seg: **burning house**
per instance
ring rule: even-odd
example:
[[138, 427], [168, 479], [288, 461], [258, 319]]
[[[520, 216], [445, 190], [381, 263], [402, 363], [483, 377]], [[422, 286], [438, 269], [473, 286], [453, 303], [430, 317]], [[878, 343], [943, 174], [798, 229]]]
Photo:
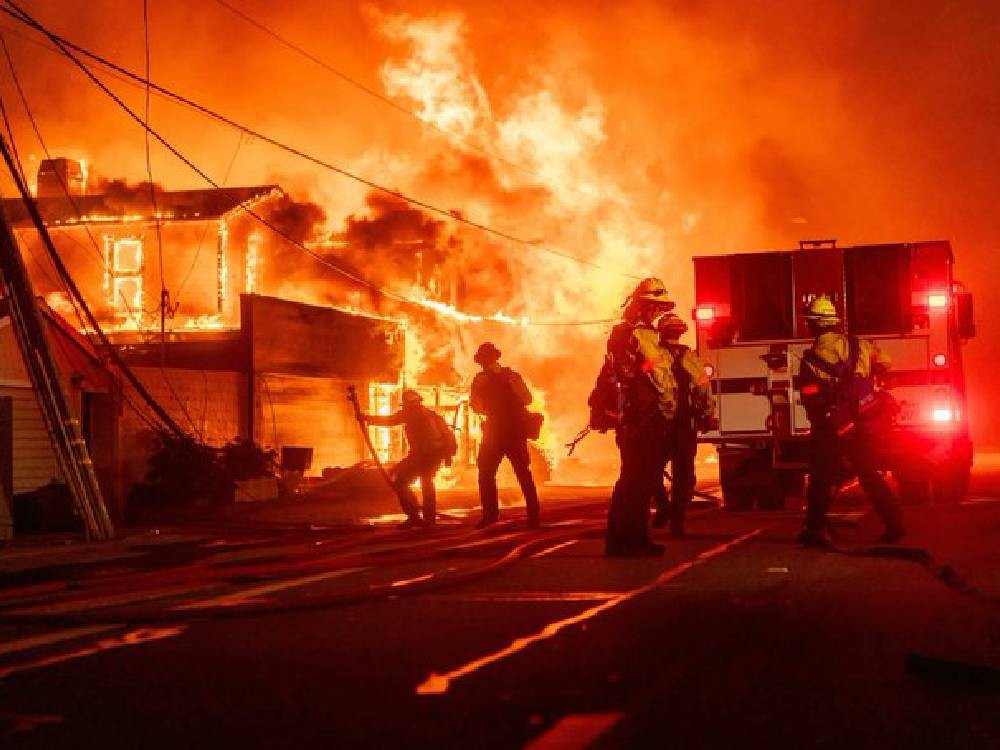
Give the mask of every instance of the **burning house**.
[[[382, 413], [392, 409], [403, 377], [405, 326], [398, 321], [345, 308], [314, 305], [271, 296], [284, 282], [273, 261], [283, 241], [249, 213], [272, 216], [288, 207], [288, 197], [275, 185], [209, 190], [164, 191], [105, 182], [100, 193], [86, 191], [86, 170], [66, 159], [43, 163], [38, 176], [38, 207], [63, 261], [121, 356], [160, 405], [185, 430], [209, 445], [220, 446], [238, 437], [278, 451], [291, 445], [312, 448], [314, 468], [349, 465], [365, 458], [365, 448], [344, 393], [350, 383], [369, 395], [369, 409]], [[111, 461], [125, 488], [142, 478], [153, 443], [148, 411], [139, 395], [111, 374], [103, 390], [114, 402], [116, 440]], [[47, 268], [41, 244], [22, 202], [10, 200], [4, 204], [21, 244], [36, 290], [48, 300], [47, 314], [87, 357], [89, 364], [100, 369], [103, 360], [71, 323], [72, 307]], [[22, 465], [38, 467], [38, 476], [18, 478], [11, 489], [22, 493], [59, 477], [50, 449], [35, 439], [45, 431], [39, 413], [25, 405], [9, 421], [9, 438], [15, 446], [32, 446], [46, 456]], [[401, 448], [398, 438], [382, 430], [376, 439], [383, 458], [393, 458]], [[26, 383], [12, 375], [9, 381], [21, 389]], [[85, 415], [87, 398], [74, 403]], [[67, 383], [80, 375], [68, 367]]]

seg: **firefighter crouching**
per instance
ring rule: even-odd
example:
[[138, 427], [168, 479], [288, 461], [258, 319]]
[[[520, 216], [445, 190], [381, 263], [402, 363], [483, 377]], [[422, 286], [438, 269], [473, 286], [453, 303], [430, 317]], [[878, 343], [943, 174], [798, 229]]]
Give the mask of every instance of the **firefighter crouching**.
[[[408, 453], [394, 468], [393, 486], [407, 519], [400, 525], [404, 528], [434, 525], [436, 520], [436, 489], [434, 483], [435, 474], [443, 463], [449, 464], [457, 449], [457, 441], [451, 428], [439, 414], [422, 405], [422, 396], [414, 389], [404, 389], [401, 396], [402, 408], [393, 415], [363, 415], [364, 421], [372, 425], [388, 427], [403, 425], [409, 448]], [[423, 501], [423, 515], [422, 519], [411, 485], [418, 477], [420, 481]]]
[[665, 348], [660, 343], [655, 321], [674, 307], [661, 280], [650, 278], [642, 281], [627, 301], [623, 322], [615, 326], [609, 337], [607, 358], [590, 401], [592, 412], [591, 425], [597, 429], [614, 427], [621, 456], [620, 476], [613, 490], [608, 515], [605, 554], [614, 557], [637, 557], [663, 554], [663, 547], [649, 539], [649, 509], [651, 497], [662, 489], [664, 465], [668, 459], [671, 439], [671, 421], [675, 411], [673, 375]]
[[827, 515], [845, 457], [886, 528], [880, 540], [887, 543], [896, 542], [905, 535], [901, 512], [884, 478], [877, 469], [878, 444], [885, 436], [894, 403], [885, 391], [876, 391], [875, 377], [889, 368], [889, 359], [873, 342], [846, 335], [838, 330], [840, 321], [835, 306], [827, 296], [823, 295], [813, 300], [803, 312], [815, 341], [803, 356], [800, 373], [802, 402], [811, 424], [809, 481], [806, 522], [798, 540], [806, 546], [830, 547], [832, 543], [827, 526]]
[[714, 400], [711, 394], [710, 381], [703, 363], [693, 351], [679, 340], [689, 328], [679, 316], [669, 313], [660, 318], [657, 326], [660, 336], [660, 344], [665, 349], [675, 385], [675, 408], [668, 435], [669, 457], [671, 468], [671, 490], [669, 506], [666, 491], [661, 481], [655, 500], [654, 528], [665, 527], [669, 518], [672, 537], [683, 537], [685, 533], [685, 514], [694, 492], [696, 482], [695, 465], [698, 432], [714, 429], [717, 425]]
[[484, 528], [499, 521], [499, 502], [496, 476], [501, 462], [505, 456], [510, 462], [525, 500], [528, 526], [534, 528], [539, 526], [539, 503], [536, 486], [530, 468], [530, 458], [527, 441], [538, 438], [542, 415], [528, 411], [532, 396], [521, 375], [510, 368], [499, 366], [501, 352], [491, 342], [485, 342], [477, 350], [473, 360], [483, 369], [475, 377], [471, 386], [470, 405], [476, 413], [485, 415], [482, 440], [477, 460], [482, 517], [476, 528]]

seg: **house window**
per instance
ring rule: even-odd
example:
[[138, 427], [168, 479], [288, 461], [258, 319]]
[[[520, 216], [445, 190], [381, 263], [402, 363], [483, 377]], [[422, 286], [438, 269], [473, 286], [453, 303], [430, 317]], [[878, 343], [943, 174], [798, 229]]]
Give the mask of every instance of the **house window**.
[[143, 282], [144, 264], [143, 239], [135, 237], [115, 238], [107, 234], [104, 238], [104, 288], [109, 303], [119, 318], [131, 318], [137, 323], [141, 323], [144, 305], [144, 287]]

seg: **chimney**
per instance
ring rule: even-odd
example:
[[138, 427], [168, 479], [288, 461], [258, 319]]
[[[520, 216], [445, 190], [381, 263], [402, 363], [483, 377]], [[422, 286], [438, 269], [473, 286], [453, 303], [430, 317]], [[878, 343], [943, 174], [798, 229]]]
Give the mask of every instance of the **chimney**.
[[68, 192], [72, 196], [81, 196], [86, 194], [87, 188], [87, 171], [85, 163], [77, 160], [60, 157], [41, 161], [38, 169], [36, 193], [37, 197], [62, 197]]

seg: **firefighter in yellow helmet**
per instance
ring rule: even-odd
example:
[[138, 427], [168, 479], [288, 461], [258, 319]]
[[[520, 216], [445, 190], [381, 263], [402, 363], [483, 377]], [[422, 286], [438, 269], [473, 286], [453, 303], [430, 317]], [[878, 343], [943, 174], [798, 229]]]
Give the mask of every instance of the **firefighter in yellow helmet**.
[[[636, 557], [662, 554], [664, 548], [651, 540], [649, 532], [649, 500], [662, 486], [662, 474], [669, 450], [670, 421], [674, 411], [673, 379], [666, 351], [660, 344], [656, 322], [674, 306], [661, 279], [648, 278], [641, 281], [626, 301], [622, 323], [615, 326], [610, 335], [605, 369], [612, 384], [609, 398], [591, 398], [592, 410], [615, 415], [616, 440], [621, 454], [620, 476], [613, 491], [609, 508], [605, 552], [611, 557]], [[613, 397], [614, 403], [596, 403]]]
[[812, 300], [803, 312], [815, 341], [803, 356], [800, 371], [801, 398], [811, 424], [809, 480], [806, 522], [798, 540], [807, 546], [828, 547], [832, 544], [827, 527], [827, 514], [845, 457], [886, 528], [880, 540], [891, 544], [904, 536], [901, 510], [877, 467], [879, 432], [889, 420], [893, 402], [886, 392], [877, 391], [875, 378], [889, 368], [890, 360], [874, 343], [842, 332], [838, 312], [832, 300], [825, 294]]
[[669, 436], [669, 456], [672, 477], [669, 506], [666, 491], [661, 483], [655, 498], [656, 511], [653, 523], [654, 528], [663, 528], [669, 518], [672, 537], [685, 536], [685, 513], [693, 495], [696, 481], [695, 464], [698, 431], [715, 428], [715, 401], [712, 396], [709, 377], [701, 360], [689, 347], [679, 341], [688, 328], [684, 320], [669, 312], [660, 318], [657, 325], [661, 345], [667, 353], [673, 378], [674, 409]]

